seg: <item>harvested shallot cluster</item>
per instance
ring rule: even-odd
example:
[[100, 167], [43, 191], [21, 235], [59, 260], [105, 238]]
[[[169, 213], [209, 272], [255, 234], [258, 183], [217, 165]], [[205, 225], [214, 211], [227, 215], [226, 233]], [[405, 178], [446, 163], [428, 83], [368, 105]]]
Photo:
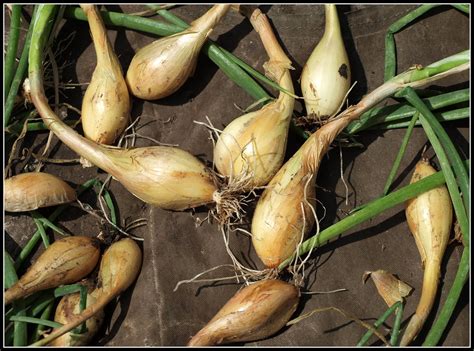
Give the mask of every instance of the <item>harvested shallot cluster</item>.
[[[4, 196], [6, 248], [4, 252], [5, 346], [124, 346], [180, 346], [263, 345], [288, 341], [287, 346], [365, 346], [372, 338], [386, 346], [434, 346], [441, 343], [469, 276], [469, 161], [460, 156], [461, 145], [454, 142], [444, 127], [453, 120], [469, 119], [470, 90], [445, 87], [451, 78], [462, 77], [470, 70], [470, 50], [425, 44], [430, 54], [421, 62], [396, 34], [409, 25], [442, 15], [444, 7], [463, 19], [471, 8], [462, 4], [445, 5], [432, 17], [423, 15], [440, 4], [393, 8], [383, 5], [265, 5], [217, 4], [141, 4], [129, 5], [91, 4], [10, 4], [4, 7], [8, 18], [4, 76], [5, 97], [4, 116], [5, 147]], [[347, 165], [365, 157], [362, 177], [368, 187], [359, 189], [345, 176]], [[399, 205], [405, 211], [377, 226], [371, 221]], [[462, 244], [456, 275], [452, 272], [449, 246]], [[31, 220], [37, 232], [10, 235], [10, 230]], [[229, 88], [234, 83], [253, 98], [250, 106]], [[341, 328], [331, 314], [336, 311], [350, 323]], [[381, 56], [384, 65], [366, 66], [367, 59]], [[385, 39], [385, 53], [377, 52], [375, 38]], [[363, 271], [364, 283], [370, 277], [374, 284], [353, 285]], [[130, 232], [143, 225], [147, 231], [143, 238]], [[349, 298], [318, 298], [344, 291]], [[394, 164], [390, 170], [378, 163], [381, 157]], [[341, 257], [347, 248], [360, 247], [356, 253]], [[195, 283], [207, 283], [190, 296]], [[365, 334], [353, 335], [354, 327], [362, 327]], [[346, 284], [329, 291], [322, 291], [333, 284]], [[347, 329], [351, 338], [337, 339]], [[384, 190], [377, 187], [387, 173]], [[335, 345], [322, 345], [330, 336]], [[223, 267], [232, 273], [220, 277]], [[406, 130], [404, 137], [391, 129]], [[346, 196], [338, 194], [342, 182]], [[330, 260], [335, 251], [341, 261]], [[186, 304], [198, 302], [195, 311]], [[194, 140], [208, 132], [210, 138]], [[369, 227], [354, 231], [362, 223]], [[351, 239], [337, 240], [349, 233]]]

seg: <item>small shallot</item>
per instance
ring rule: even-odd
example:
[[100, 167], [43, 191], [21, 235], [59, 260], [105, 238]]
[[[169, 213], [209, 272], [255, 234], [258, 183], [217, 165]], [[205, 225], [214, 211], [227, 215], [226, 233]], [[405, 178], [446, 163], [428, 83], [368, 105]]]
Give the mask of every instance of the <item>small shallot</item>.
[[73, 188], [63, 180], [56, 176], [45, 172], [30, 172], [28, 173], [22, 173], [6, 179], [4, 182], [4, 210], [10, 212], [19, 212], [35, 210], [39, 208], [47, 207], [72, 202], [76, 200], [77, 195]]
[[102, 144], [113, 144], [117, 137], [124, 131], [130, 120], [130, 112], [131, 106], [129, 92], [125, 80], [120, 63], [108, 39], [106, 30], [99, 12], [96, 5], [88, 4], [81, 5], [88, 19], [97, 58], [97, 63], [89, 85], [83, 97], [81, 119], [84, 135], [88, 138]]
[[348, 56], [344, 44], [336, 8], [336, 4], [325, 4], [325, 14], [326, 18], [324, 35], [311, 54], [304, 66], [301, 77], [301, 87], [306, 107], [308, 118], [315, 120], [324, 120], [336, 114], [341, 107], [344, 100], [349, 90], [351, 81], [351, 71]]
[[230, 8], [230, 4], [216, 4], [211, 9], [198, 19], [192, 22], [190, 27], [180, 33], [159, 39], [137, 51], [131, 62], [126, 74], [126, 79], [131, 93], [138, 98], [146, 100], [154, 100], [166, 97], [177, 91], [195, 71], [200, 50], [213, 29]]
[[100, 256], [100, 243], [98, 239], [84, 236], [71, 236], [57, 240], [46, 249], [30, 267], [24, 275], [11, 287], [6, 291], [4, 296], [5, 304], [8, 304], [16, 300], [27, 296], [35, 292], [68, 284], [77, 282], [92, 272], [99, 260]]
[[278, 98], [257, 111], [248, 113], [233, 120], [221, 133], [214, 149], [214, 163], [219, 173], [229, 178], [229, 182], [241, 183], [240, 191], [248, 191], [255, 187], [266, 185], [282, 165], [286, 150], [287, 138], [294, 105], [293, 85], [290, 73], [291, 62], [283, 51], [276, 38], [266, 15], [257, 8], [250, 17], [251, 23], [260, 36], [270, 60], [263, 65], [267, 74], [280, 84], [287, 92], [281, 92]]
[[[414, 340], [422, 328], [433, 306], [438, 288], [442, 260], [447, 246], [452, 228], [453, 214], [451, 199], [447, 188], [443, 185], [422, 194], [406, 202], [406, 215], [409, 228], [415, 239], [415, 242], [421, 257], [424, 273], [421, 295], [419, 302], [414, 315], [411, 318], [400, 343], [401, 346], [407, 346]], [[419, 180], [437, 172], [427, 160], [423, 159], [417, 163], [410, 183], [414, 183]]]
[[284, 327], [297, 308], [299, 300], [299, 289], [293, 285], [277, 279], [264, 280], [248, 285], [237, 292], [218, 312], [207, 325], [203, 328], [188, 342], [188, 346], [208, 346], [239, 342], [244, 342], [260, 340], [272, 336]]
[[[82, 346], [87, 345], [97, 332], [101, 326], [103, 322], [105, 314], [102, 310], [90, 318], [86, 322], [86, 331], [82, 333], [75, 333], [71, 331], [54, 340], [50, 344], [50, 346], [59, 346], [63, 347], [68, 346]], [[65, 295], [59, 302], [55, 312], [54, 321], [62, 324], [66, 324], [70, 321], [71, 317], [80, 313], [80, 293], [72, 293], [74, 294]], [[95, 304], [97, 299], [92, 293], [92, 286], [88, 290], [86, 307]]]
[[37, 346], [47, 345], [55, 339], [63, 335], [98, 313], [102, 313], [104, 307], [116, 297], [129, 288], [132, 283], [137, 279], [141, 268], [142, 260], [142, 253], [136, 242], [129, 238], [125, 238], [113, 243], [104, 253], [100, 265], [98, 276], [98, 286], [91, 293], [95, 299], [94, 303], [87, 306], [88, 307], [78, 314], [69, 315], [68, 322], [61, 327], [56, 329], [50, 334], [32, 345]]

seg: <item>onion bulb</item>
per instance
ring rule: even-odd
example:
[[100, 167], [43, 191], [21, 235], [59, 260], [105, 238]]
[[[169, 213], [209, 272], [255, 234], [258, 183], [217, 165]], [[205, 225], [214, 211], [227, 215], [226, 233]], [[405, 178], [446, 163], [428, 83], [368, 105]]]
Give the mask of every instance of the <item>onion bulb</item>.
[[344, 45], [337, 13], [336, 5], [332, 4], [325, 4], [325, 30], [323, 36], [311, 54], [304, 66], [301, 77], [301, 88], [305, 103], [307, 113], [309, 118], [317, 120], [324, 120], [336, 114], [340, 108], [349, 90], [351, 81], [351, 71], [348, 56]]
[[[71, 331], [54, 340], [50, 344], [50, 346], [59, 346], [63, 347], [68, 346], [83, 346], [88, 344], [98, 331], [103, 322], [105, 314], [103, 310], [102, 310], [90, 318], [86, 322], [86, 332], [78, 334]], [[54, 319], [56, 323], [66, 324], [71, 320], [71, 316], [78, 315], [80, 312], [80, 293], [75, 293], [63, 296], [56, 307]], [[86, 308], [96, 303], [97, 300], [92, 293], [92, 287], [88, 289], [87, 297]]]
[[203, 328], [189, 341], [188, 346], [210, 346], [238, 342], [246, 342], [264, 339], [276, 333], [283, 328], [297, 308], [299, 300], [299, 290], [293, 285], [280, 280], [263, 280], [249, 285], [238, 291], [219, 311], [204, 328]]
[[96, 6], [89, 4], [80, 6], [84, 11], [87, 17], [90, 28], [96, 54], [97, 58], [97, 64], [88, 87], [83, 98], [81, 115], [82, 128], [86, 137], [101, 144], [113, 144], [118, 136], [124, 131], [130, 120], [130, 115], [131, 103], [128, 88], [124, 78], [121, 66], [107, 36], [107, 33], [100, 14]]
[[274, 268], [287, 259], [295, 252], [300, 241], [311, 229], [315, 222], [315, 213], [316, 199], [315, 182], [321, 161], [335, 137], [353, 120], [357, 118], [367, 106], [363, 99], [360, 104], [349, 109], [339, 118], [324, 125], [311, 135], [295, 154], [286, 162], [267, 185], [257, 203], [251, 224], [252, 242], [258, 256], [267, 267]]
[[283, 51], [274, 34], [266, 16], [258, 9], [252, 13], [250, 19], [251, 23], [260, 36], [270, 59], [264, 65], [267, 75], [277, 82], [283, 88], [289, 93], [281, 92], [278, 98], [257, 111], [246, 114], [235, 119], [224, 129], [216, 143], [214, 150], [214, 164], [219, 173], [229, 178], [229, 182], [233, 182], [242, 184], [239, 190], [244, 191], [267, 184], [281, 166], [285, 155], [288, 131], [294, 106], [294, 97], [290, 95], [294, 92], [290, 74], [291, 62]]
[[37, 209], [71, 202], [76, 200], [77, 195], [73, 188], [63, 180], [56, 176], [45, 172], [32, 172], [28, 173], [22, 173], [6, 179], [4, 182], [4, 210], [10, 212], [18, 212], [29, 211]]
[[95, 299], [95, 302], [87, 306], [88, 307], [78, 314], [69, 315], [68, 323], [56, 329], [49, 335], [32, 345], [37, 346], [46, 345], [57, 338], [68, 332], [90, 318], [102, 312], [105, 306], [116, 297], [128, 288], [137, 278], [141, 269], [142, 259], [142, 251], [132, 239], [126, 238], [113, 243], [104, 253], [100, 265], [98, 276], [99, 282], [95, 290], [91, 293]]
[[13, 301], [39, 291], [60, 286], [64, 284], [74, 283], [80, 280], [92, 272], [98, 262], [100, 255], [99, 241], [95, 238], [82, 236], [71, 236], [57, 240], [47, 248], [31, 266], [25, 274], [11, 287], [6, 291], [4, 297], [6, 305]]
[[126, 79], [130, 92], [138, 98], [146, 100], [154, 100], [166, 97], [177, 91], [194, 72], [195, 70], [200, 50], [213, 29], [230, 8], [230, 4], [216, 4], [202, 16], [191, 23], [191, 26], [182, 32], [157, 40], [137, 51], [131, 62], [126, 74]]
[[[439, 281], [441, 265], [451, 232], [453, 217], [452, 203], [447, 188], [443, 185], [426, 192], [406, 202], [406, 215], [409, 228], [415, 239], [415, 242], [419, 251], [424, 269], [424, 274], [421, 295], [415, 314], [411, 318], [400, 343], [401, 346], [407, 346], [414, 340], [422, 328], [431, 310], [435, 299]], [[423, 159], [417, 163], [410, 184], [437, 172], [427, 161]]]
[[33, 101], [47, 127], [65, 144], [82, 157], [111, 175], [117, 180], [129, 191], [144, 202], [164, 209], [175, 210], [182, 210], [195, 207], [214, 202], [214, 193], [217, 189], [213, 175], [200, 160], [188, 152], [176, 147], [162, 146], [143, 147], [130, 149], [109, 147], [92, 141], [82, 136], [69, 126], [64, 123], [51, 109], [44, 95], [43, 88], [32, 83], [32, 89], [37, 91], [33, 96]]

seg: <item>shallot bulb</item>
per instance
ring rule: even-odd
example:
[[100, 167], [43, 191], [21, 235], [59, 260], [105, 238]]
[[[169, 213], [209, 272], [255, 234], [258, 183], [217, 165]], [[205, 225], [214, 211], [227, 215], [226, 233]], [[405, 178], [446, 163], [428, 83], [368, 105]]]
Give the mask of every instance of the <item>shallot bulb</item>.
[[95, 5], [88, 4], [81, 5], [87, 17], [89, 24], [97, 58], [97, 64], [88, 87], [83, 98], [81, 122], [85, 136], [91, 140], [95, 141], [102, 144], [113, 144], [117, 138], [124, 131], [130, 120], [130, 113], [131, 105], [129, 93], [122, 70], [120, 63], [108, 39], [106, 30], [99, 12]]
[[126, 74], [126, 79], [130, 92], [138, 98], [146, 100], [154, 100], [166, 97], [177, 91], [195, 71], [200, 50], [213, 29], [229, 9], [231, 5], [219, 4], [214, 6], [200, 18], [192, 22], [190, 27], [182, 32], [157, 40], [137, 51], [130, 64]]
[[188, 346], [208, 346], [239, 342], [244, 342], [260, 340], [272, 336], [284, 327], [297, 308], [299, 300], [299, 289], [293, 285], [280, 280], [265, 280], [250, 284], [237, 292], [219, 311], [204, 328], [203, 328], [189, 341]]
[[57, 287], [61, 285], [77, 282], [88, 275], [94, 269], [98, 262], [100, 257], [100, 249], [99, 240], [95, 238], [82, 236], [71, 236], [57, 240], [47, 248], [16, 283], [6, 291], [4, 296], [5, 304], [7, 304], [41, 290]]
[[142, 253], [136, 242], [128, 238], [124, 238], [114, 243], [104, 252], [100, 265], [98, 276], [98, 285], [95, 290], [90, 293], [95, 300], [80, 313], [70, 315], [67, 323], [61, 327], [56, 329], [50, 334], [32, 345], [37, 346], [46, 345], [79, 325], [85, 321], [102, 312], [105, 306], [116, 297], [130, 287], [139, 275], [142, 263]]
[[[434, 303], [438, 287], [442, 260], [447, 246], [452, 227], [453, 213], [451, 199], [447, 189], [444, 185], [433, 189], [407, 201], [406, 208], [406, 215], [409, 228], [415, 239], [415, 242], [419, 251], [424, 269], [424, 274], [421, 295], [415, 314], [411, 318], [400, 343], [401, 346], [409, 345], [416, 337], [422, 328], [431, 310]], [[417, 163], [410, 184], [437, 172], [426, 160], [422, 160]]]
[[309, 118], [317, 120], [324, 120], [336, 114], [340, 108], [349, 90], [351, 81], [351, 71], [348, 56], [344, 45], [337, 13], [336, 5], [332, 4], [325, 4], [325, 14], [326, 18], [324, 35], [311, 54], [304, 66], [301, 77], [301, 88], [305, 103], [307, 113]]
[[[103, 309], [86, 321], [86, 331], [83, 333], [79, 333], [69, 332], [54, 340], [50, 344], [50, 346], [83, 346], [88, 344], [98, 331], [104, 320], [105, 314]], [[74, 294], [65, 295], [59, 302], [55, 312], [54, 321], [62, 324], [66, 324], [71, 320], [71, 316], [78, 315], [80, 312], [80, 293], [72, 293]], [[88, 289], [86, 308], [96, 303], [97, 299], [92, 293], [92, 287]]]
[[45, 172], [31, 172], [27, 173], [22, 173], [6, 179], [4, 182], [4, 209], [8, 212], [19, 212], [35, 210], [39, 208], [54, 206], [75, 201], [77, 197], [75, 190], [63, 180], [56, 176]]
[[286, 92], [280, 92], [279, 98], [257, 111], [248, 113], [232, 121], [221, 133], [214, 149], [214, 164], [219, 173], [229, 178], [229, 183], [239, 183], [239, 187], [242, 192], [267, 184], [282, 165], [285, 156], [288, 132], [294, 105], [293, 86], [290, 74], [291, 62], [281, 48], [272, 30], [267, 17], [257, 9], [252, 13], [250, 20], [255, 29], [259, 34], [269, 56], [269, 61], [264, 64], [267, 75], [273, 77]]

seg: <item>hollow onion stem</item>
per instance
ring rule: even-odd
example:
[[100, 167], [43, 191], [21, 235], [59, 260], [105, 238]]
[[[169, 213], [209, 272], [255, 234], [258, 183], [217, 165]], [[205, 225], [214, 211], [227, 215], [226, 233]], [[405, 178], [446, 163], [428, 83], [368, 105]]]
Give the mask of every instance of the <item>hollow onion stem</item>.
[[[470, 117], [470, 113], [471, 111], [469, 107], [457, 109], [454, 110], [437, 113], [434, 114], [438, 121], [443, 122], [458, 121], [456, 120], [466, 119]], [[407, 128], [411, 121], [404, 118], [398, 121], [394, 121], [386, 122], [368, 127], [367, 130], [384, 130], [402, 128]], [[414, 126], [420, 126], [422, 125], [419, 119], [418, 119]]]
[[393, 164], [391, 169], [383, 191], [383, 195], [387, 194], [390, 187], [397, 172], [404, 154], [410, 138], [412, 134], [413, 129], [419, 116], [418, 112], [413, 115], [413, 116], [407, 129], [404, 137], [401, 144], [399, 151]]
[[21, 16], [21, 5], [13, 4], [10, 22], [10, 28], [8, 38], [8, 43], [6, 52], [5, 56], [4, 69], [4, 97], [5, 99], [8, 95], [13, 78], [17, 68], [15, 60], [17, 53], [19, 39]]
[[396, 75], [396, 56], [397, 58], [395, 46], [394, 34], [398, 32], [408, 25], [416, 19], [431, 9], [439, 5], [422, 5], [417, 8], [401, 18], [395, 22], [388, 28], [385, 39], [385, 60], [384, 81], [387, 81], [392, 78]]
[[403, 317], [404, 305], [402, 302], [398, 308], [397, 308], [393, 327], [391, 331], [391, 337], [390, 342], [391, 346], [397, 346], [398, 342], [398, 338], [399, 336], [402, 318]]
[[[398, 301], [388, 308], [376, 322], [374, 322], [374, 329], [376, 329], [380, 327], [386, 320], [396, 309], [402, 305], [402, 301]], [[372, 330], [368, 330], [362, 337], [358, 343], [357, 346], [364, 346], [368, 341], [373, 332]]]
[[18, 316], [13, 316], [9, 319], [12, 321], [28, 323], [38, 324], [46, 326], [53, 328], [58, 328], [62, 326], [62, 324], [52, 321], [39, 318], [24, 316], [20, 316], [16, 315]]
[[[50, 319], [54, 309], [54, 299], [44, 306], [44, 308], [39, 318], [41, 320], [48, 320]], [[34, 332], [30, 341], [30, 343], [33, 343], [37, 341], [41, 338], [42, 334], [42, 332], [48, 327], [43, 324], [38, 324]]]
[[[351, 134], [355, 134], [372, 126], [381, 123], [396, 121], [405, 118], [411, 118], [416, 111], [411, 104], [402, 103], [381, 107], [375, 107], [362, 115], [359, 120], [350, 123], [345, 131]], [[450, 92], [423, 99], [423, 101], [430, 110], [435, 110], [440, 109], [460, 103], [469, 101], [470, 97], [470, 88]]]
[[4, 112], [4, 127], [8, 126], [14, 106], [15, 98], [17, 96], [21, 83], [27, 72], [28, 64], [28, 55], [32, 36], [33, 32], [33, 22], [35, 18], [36, 14], [36, 5], [33, 12], [32, 19], [25, 40], [21, 56], [15, 73], [12, 81], [10, 87], [9, 93], [5, 101]]

